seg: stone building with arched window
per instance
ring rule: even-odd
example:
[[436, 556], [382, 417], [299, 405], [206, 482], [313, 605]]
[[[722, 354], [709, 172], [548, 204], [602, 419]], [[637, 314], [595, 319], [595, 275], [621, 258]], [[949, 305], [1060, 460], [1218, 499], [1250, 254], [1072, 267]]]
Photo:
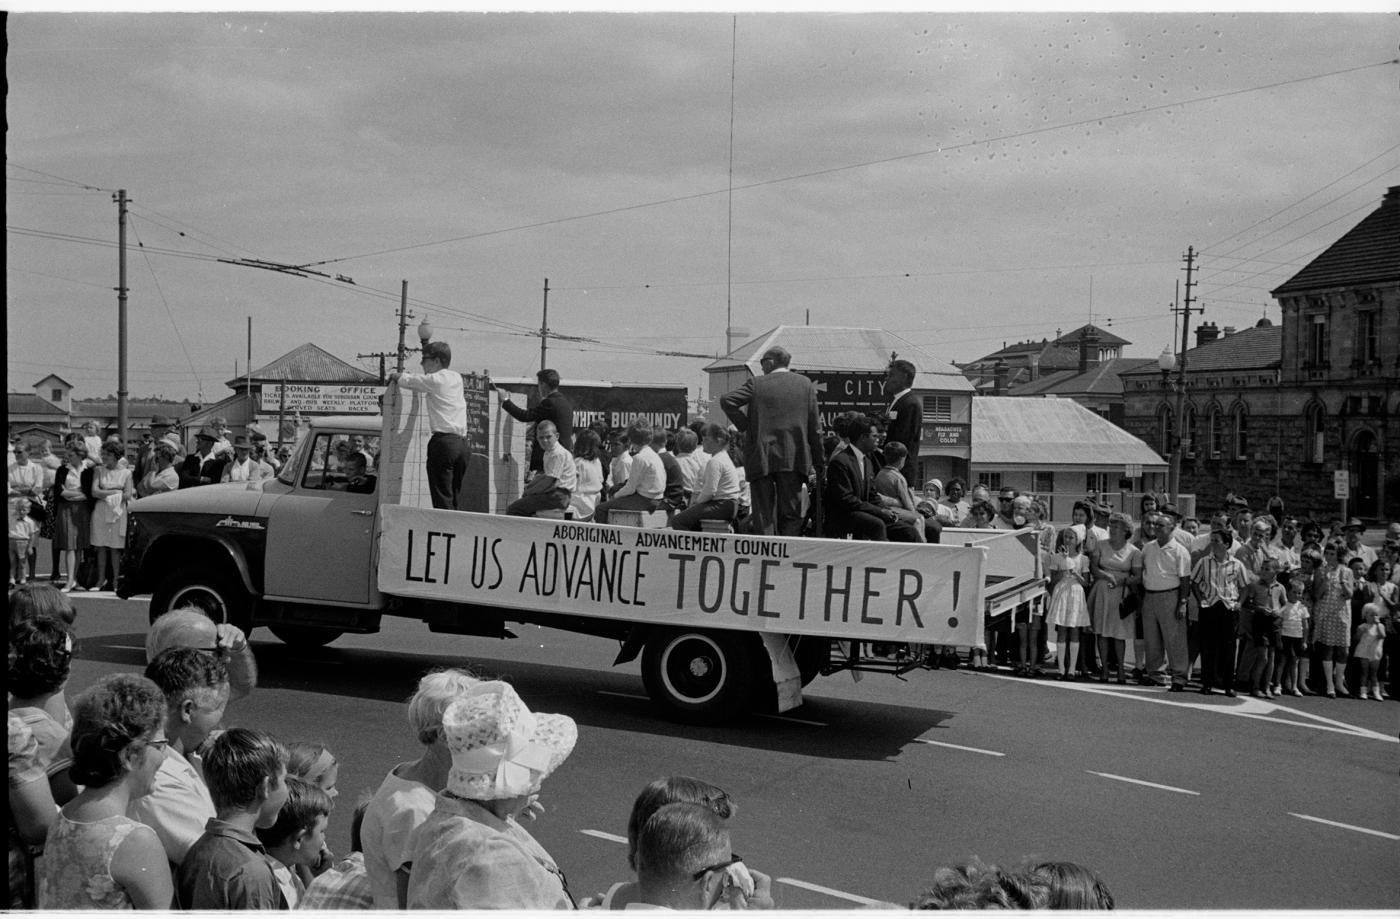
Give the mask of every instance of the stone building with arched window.
[[[1400, 520], [1400, 186], [1389, 188], [1379, 207], [1272, 293], [1282, 309], [1281, 326], [1262, 319], [1255, 327], [1239, 331], [1205, 322], [1196, 328], [1196, 346], [1186, 353], [1181, 491], [1197, 493], [1198, 509], [1218, 507], [1228, 491], [1246, 497], [1257, 510], [1278, 494], [1290, 513], [1331, 519], [1342, 511], [1333, 494], [1334, 472], [1346, 471], [1350, 487], [1347, 514], [1372, 519]], [[1151, 366], [1124, 372], [1125, 427], [1167, 456], [1174, 446], [1175, 378]]]

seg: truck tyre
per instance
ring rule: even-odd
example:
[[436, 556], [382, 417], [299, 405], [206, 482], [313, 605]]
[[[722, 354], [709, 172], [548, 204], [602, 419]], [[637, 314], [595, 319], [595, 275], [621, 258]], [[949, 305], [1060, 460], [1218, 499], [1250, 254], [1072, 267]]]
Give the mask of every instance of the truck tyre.
[[173, 571], [162, 580], [153, 593], [149, 613], [151, 622], [168, 611], [189, 606], [197, 607], [217, 623], [228, 622], [248, 634], [251, 630], [249, 598], [245, 590], [232, 578], [215, 569], [207, 567], [192, 567]]
[[337, 629], [302, 626], [284, 625], [269, 625], [270, 631], [285, 644], [300, 648], [313, 648], [325, 646], [341, 636], [344, 632]]
[[753, 703], [752, 698], [755, 636], [722, 630], [684, 630], [668, 629], [658, 631], [648, 638], [642, 657], [642, 677], [648, 694], [670, 716], [687, 723], [712, 724], [726, 720], [746, 711]]

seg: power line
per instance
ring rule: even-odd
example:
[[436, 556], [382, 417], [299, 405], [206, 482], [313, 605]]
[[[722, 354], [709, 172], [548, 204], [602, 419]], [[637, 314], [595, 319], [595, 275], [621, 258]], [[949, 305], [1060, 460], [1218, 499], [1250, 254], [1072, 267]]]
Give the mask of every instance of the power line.
[[[1398, 58], [1236, 90], [1233, 90], [1051, 125], [950, 145], [737, 185], [732, 190], [747, 190], [928, 156], [1109, 121], [1311, 81], [1399, 63]], [[729, 193], [730, 188], [724, 188], [535, 222], [427, 242], [401, 246], [310, 262], [307, 266], [316, 266], [478, 239], [508, 233], [645, 209]]]
[[[179, 344], [189, 367], [197, 382], [198, 387], [197, 391], [201, 401], [203, 400], [203, 384], [187, 348], [177, 323], [149, 258], [142, 248], [142, 255], [158, 294], [166, 312], [172, 329], [175, 333]], [[143, 247], [138, 231], [133, 224], [133, 233], [137, 239], [138, 248]]]
[[[116, 189], [101, 188], [85, 183], [21, 165], [12, 161], [7, 160], [6, 165], [48, 178], [57, 180], [88, 191], [107, 193], [115, 192]], [[23, 181], [16, 178], [14, 181]]]

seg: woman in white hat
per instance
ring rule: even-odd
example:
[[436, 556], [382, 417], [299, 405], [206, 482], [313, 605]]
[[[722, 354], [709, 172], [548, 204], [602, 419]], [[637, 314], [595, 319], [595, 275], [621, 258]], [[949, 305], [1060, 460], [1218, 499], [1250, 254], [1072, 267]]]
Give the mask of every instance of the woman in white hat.
[[516, 820], [536, 799], [541, 783], [569, 756], [578, 738], [574, 720], [564, 715], [532, 713], [508, 683], [492, 681], [481, 683], [445, 709], [442, 730], [453, 760], [445, 791], [439, 794], [434, 812], [414, 835], [407, 899], [408, 909], [575, 909], [562, 872], [551, 857]]

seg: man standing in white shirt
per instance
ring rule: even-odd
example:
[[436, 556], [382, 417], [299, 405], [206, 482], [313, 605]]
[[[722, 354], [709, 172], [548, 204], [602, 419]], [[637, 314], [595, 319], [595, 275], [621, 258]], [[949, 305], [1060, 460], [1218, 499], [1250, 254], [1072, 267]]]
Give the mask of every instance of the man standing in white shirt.
[[226, 483], [233, 482], [255, 482], [262, 478], [261, 468], [256, 460], [252, 458], [252, 444], [246, 435], [237, 435], [234, 440], [233, 447], [234, 459], [225, 466], [222, 474], [221, 481]]
[[432, 435], [428, 443], [426, 465], [429, 489], [434, 509], [456, 509], [468, 458], [465, 439], [467, 420], [463, 380], [460, 374], [448, 370], [451, 362], [451, 350], [446, 342], [427, 342], [422, 347], [421, 374], [393, 372], [389, 378], [405, 389], [425, 393], [429, 425]]
[[507, 514], [514, 516], [535, 516], [540, 510], [563, 510], [569, 507], [572, 494], [577, 486], [577, 468], [572, 453], [560, 443], [556, 426], [552, 421], [542, 420], [537, 423], [535, 429], [536, 439], [541, 449], [543, 468], [542, 475], [552, 480], [552, 485], [546, 484], [533, 488], [527, 483], [526, 492], [507, 507]]
[[638, 422], [629, 426], [627, 430], [628, 441], [633, 449], [632, 465], [626, 482], [610, 501], [600, 503], [595, 511], [594, 522], [606, 524], [609, 512], [613, 510], [641, 510], [647, 512], [654, 511], [660, 506], [666, 484], [666, 472], [661, 457], [651, 448], [651, 429], [647, 424]]
[[1155, 517], [1156, 539], [1143, 547], [1142, 583], [1145, 592], [1141, 612], [1146, 648], [1146, 670], [1140, 682], [1146, 685], [1162, 685], [1155, 675], [1169, 661], [1171, 672], [1171, 692], [1183, 692], [1187, 681], [1188, 656], [1186, 619], [1190, 569], [1190, 556], [1187, 550], [1171, 536], [1175, 522], [1163, 513]]

